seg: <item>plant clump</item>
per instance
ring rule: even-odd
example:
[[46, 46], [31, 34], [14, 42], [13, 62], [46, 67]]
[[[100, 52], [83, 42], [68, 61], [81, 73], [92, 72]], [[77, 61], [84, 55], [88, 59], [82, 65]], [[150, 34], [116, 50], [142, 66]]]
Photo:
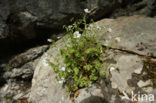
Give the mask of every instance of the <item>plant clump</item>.
[[100, 72], [104, 59], [101, 55], [105, 52], [104, 51], [101, 44], [99, 43], [97, 43], [96, 38], [97, 33], [100, 28], [99, 26], [93, 26], [92, 21], [91, 23], [87, 23], [87, 13], [89, 13], [89, 11], [87, 10], [85, 10], [86, 12], [85, 16], [77, 21], [72, 24], [74, 25], [64, 26], [65, 30], [66, 28], [68, 39], [69, 37], [70, 42], [62, 48], [60, 50], [61, 57], [63, 58], [63, 63], [59, 63], [59, 61], [57, 64], [51, 63], [50, 64], [54, 70], [57, 75], [57, 78], [59, 83], [63, 83], [66, 87], [68, 92], [69, 92], [71, 97], [77, 96], [78, 94], [77, 90], [78, 91], [81, 88], [87, 87], [92, 85], [93, 83], [97, 82], [100, 78], [100, 76], [105, 77], [105, 72]]

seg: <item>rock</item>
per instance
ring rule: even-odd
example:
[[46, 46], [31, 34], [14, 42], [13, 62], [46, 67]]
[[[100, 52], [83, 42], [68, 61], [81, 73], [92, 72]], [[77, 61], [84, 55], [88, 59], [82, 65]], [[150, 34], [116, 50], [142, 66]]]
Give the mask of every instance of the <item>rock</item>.
[[141, 74], [143, 67], [141, 68], [139, 68], [134, 71], [136, 74]]
[[[132, 53], [146, 56], [156, 57], [156, 46], [155, 48], [156, 42], [156, 30], [156, 25], [155, 27], [156, 22], [156, 18], [151, 18], [140, 16], [133, 16], [129, 17], [121, 17], [117, 19], [104, 19], [98, 22], [97, 23], [98, 26], [104, 26], [105, 28], [106, 29], [102, 29], [99, 33], [99, 41], [103, 43], [103, 45], [109, 46], [107, 45], [113, 44], [112, 47], [113, 48], [119, 49], [124, 51], [124, 50], [128, 52], [128, 51]], [[112, 32], [107, 33], [106, 36], [102, 34], [104, 33], [102, 32], [106, 32], [106, 31], [111, 28]], [[116, 38], [120, 38], [120, 41], [116, 41]], [[104, 42], [104, 38], [106, 39]]]
[[25, 80], [30, 80], [30, 82], [33, 76], [34, 70], [34, 69], [38, 61], [38, 59], [36, 59], [34, 60], [24, 64], [22, 67], [16, 68], [12, 68], [12, 70], [8, 71], [3, 74], [3, 79], [4, 77], [7, 81], [7, 79], [14, 79], [23, 80], [27, 81]]
[[11, 80], [7, 82], [8, 83], [4, 85], [0, 90], [0, 95], [1, 93], [0, 98], [0, 102], [3, 103], [16, 103], [16, 101], [20, 98], [24, 97], [28, 98], [30, 90], [30, 86], [31, 86], [29, 82], [25, 82], [25, 83], [22, 81], [16, 82], [18, 81]]
[[[107, 74], [107, 79], [102, 79], [99, 85], [94, 85], [90, 88], [86, 88], [80, 89], [80, 93], [78, 97], [74, 99], [76, 103], [96, 103], [94, 102], [103, 103], [126, 103], [137, 102], [137, 98], [132, 98], [134, 93], [138, 96], [142, 94], [148, 95], [148, 97], [152, 96], [156, 96], [156, 90], [153, 85], [149, 85], [144, 87], [140, 86], [145, 84], [138, 82], [144, 80], [143, 78], [145, 74], [148, 75], [150, 74], [146, 71], [142, 71], [144, 70], [144, 64], [143, 60], [147, 60], [139, 55], [146, 55], [145, 51], [139, 51], [135, 45], [139, 40], [143, 40], [142, 42], [146, 41], [147, 45], [149, 44], [151, 39], [153, 39], [152, 46], [145, 49], [154, 53], [156, 51], [151, 51], [152, 49], [154, 50], [154, 37], [155, 31], [153, 31], [155, 27], [155, 18], [133, 16], [131, 17], [126, 17], [115, 19], [105, 19], [100, 21], [96, 23], [100, 26], [103, 25], [107, 27], [101, 29], [98, 34], [98, 38], [102, 38], [97, 42], [101, 42], [104, 46], [106, 42], [102, 34], [108, 29], [106, 28], [112, 28], [112, 32], [107, 35], [106, 34], [106, 38], [112, 37], [107, 40], [110, 40], [121, 35], [121, 41], [113, 45], [113, 50], [109, 50], [107, 51], [109, 55], [106, 59], [106, 62], [110, 63]], [[56, 46], [51, 48], [42, 56], [37, 65], [34, 74], [32, 82], [32, 86], [29, 98], [29, 101], [33, 103], [71, 103], [71, 100], [69, 99], [69, 95], [65, 94], [65, 88], [60, 84], [56, 81], [55, 76], [56, 75], [53, 70], [48, 64], [46, 60], [51, 60], [49, 61], [55, 62], [55, 57], [59, 58], [59, 52], [60, 48], [64, 46], [69, 40], [65, 37], [56, 42]], [[142, 101], [142, 98], [138, 98], [139, 102], [149, 103], [149, 99]], [[149, 35], [140, 36], [140, 31], [144, 34], [148, 33]], [[146, 78], [147, 80], [154, 79], [153, 77], [149, 77], [151, 78]], [[139, 73], [135, 71], [139, 69]], [[124, 28], [121, 27], [125, 24]], [[129, 97], [125, 98], [125, 96], [126, 95]], [[153, 25], [150, 28], [149, 25]], [[124, 47], [120, 48], [120, 45]], [[59, 60], [62, 62], [62, 59]], [[154, 58], [153, 61], [156, 61]], [[134, 26], [139, 25], [136, 27]]]
[[117, 9], [113, 11], [112, 15], [110, 16], [115, 17], [124, 16], [128, 15], [126, 16], [130, 15], [139, 14], [143, 15], [150, 16], [154, 17], [156, 13], [155, 10], [156, 3], [155, 0], [144, 0], [138, 1], [132, 0], [134, 1], [125, 0], [124, 2], [123, 0], [123, 5]]
[[[62, 30], [62, 26], [65, 24], [69, 24], [72, 17], [75, 17], [76, 19], [81, 17], [83, 13], [85, 8], [87, 8], [91, 10], [91, 14], [90, 14], [93, 19], [97, 20], [101, 19], [105, 17], [116, 17], [125, 15], [142, 14], [148, 16], [155, 16], [156, 7], [155, 4], [155, 0], [135, 0], [131, 1], [127, 0], [111, 0], [113, 1], [107, 0], [79, 0], [75, 1], [71, 0], [66, 1], [58, 0], [53, 0], [49, 1], [47, 0], [43, 0], [39, 1], [35, 0], [27, 1], [29, 0], [17, 0], [13, 1], [1, 0], [0, 3], [0, 47], [3, 48], [1, 52], [3, 51], [3, 54], [10, 51], [10, 47], [11, 48], [15, 48], [16, 51], [17, 50], [27, 44], [32, 45], [36, 41], [40, 40], [38, 41], [46, 42], [42, 39], [47, 37], [54, 33], [61, 32]], [[6, 45], [6, 47], [3, 46]]]
[[29, 50], [14, 57], [9, 61], [9, 66], [13, 67], [11, 68], [15, 68], [19, 67], [28, 62], [35, 59], [43, 54], [48, 48], [48, 46], [46, 45], [42, 46], [41, 46], [30, 49]]
[[150, 80], [143, 82], [145, 81], [140, 80], [137, 84], [139, 87], [145, 87], [151, 85], [153, 85], [151, 80]]
[[[45, 53], [44, 54], [40, 60], [38, 66], [37, 64], [36, 68], [32, 82], [32, 84], [30, 100], [33, 103], [64, 103], [71, 103], [71, 102], [65, 92], [65, 89], [62, 88], [62, 85], [61, 85], [57, 82], [55, 78], [55, 74], [52, 69], [48, 64], [47, 61], [48, 59], [53, 61], [54, 58], [52, 57], [57, 56], [59, 48], [65, 44], [64, 42], [60, 41], [58, 41], [57, 46], [53, 48], [52, 48]], [[64, 100], [60, 98], [65, 98]], [[51, 52], [53, 52], [52, 54], [51, 56]]]
[[42, 46], [41, 46], [34, 48], [30, 49], [12, 58], [9, 63], [10, 63], [8, 67], [5, 63], [3, 67], [2, 65], [1, 67], [3, 71], [1, 74], [1, 78], [2, 78], [0, 81], [1, 82], [0, 93], [0, 103], [13, 103], [22, 98], [28, 98], [29, 96], [30, 89], [31, 85], [31, 81], [34, 73], [34, 70], [38, 62], [40, 57], [48, 48], [48, 46], [46, 45]]
[[8, 24], [11, 34], [10, 36], [17, 38], [17, 37], [21, 37], [21, 40], [23, 37], [23, 41], [25, 39], [31, 40], [29, 39], [34, 39], [36, 37], [36, 33], [34, 29], [35, 24], [34, 23], [37, 19], [37, 17], [32, 15], [30, 12], [26, 11], [22, 12], [22, 11], [18, 13], [15, 13], [10, 17], [8, 22], [9, 22]]

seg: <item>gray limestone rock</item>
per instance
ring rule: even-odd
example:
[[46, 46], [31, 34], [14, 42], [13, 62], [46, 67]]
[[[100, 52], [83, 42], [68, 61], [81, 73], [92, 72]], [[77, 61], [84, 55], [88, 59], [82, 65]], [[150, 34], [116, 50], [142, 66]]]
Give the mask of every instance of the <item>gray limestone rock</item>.
[[[137, 16], [133, 16], [131, 17], [126, 17], [115, 19], [104, 19], [94, 24], [100, 26], [105, 26], [105, 28], [101, 28], [97, 36], [100, 38], [98, 42], [101, 42], [105, 46], [107, 38], [109, 38], [108, 41], [112, 42], [117, 37], [119, 37], [117, 42], [112, 46], [113, 50], [108, 50], [109, 56], [106, 58], [110, 64], [107, 74], [107, 79], [102, 79], [99, 85], [93, 85], [92, 87], [80, 89], [80, 93], [78, 97], [74, 99], [76, 103], [94, 103], [95, 101], [99, 103], [127, 103], [136, 102], [136, 97], [134, 100], [131, 97], [132, 94], [140, 95], [142, 93], [144, 94], [156, 96], [156, 91], [153, 86], [153, 81], [151, 81], [152, 78], [148, 78], [145, 82], [143, 78], [142, 78], [144, 74], [148, 74], [147, 72], [143, 73], [144, 64], [143, 59], [141, 55], [146, 55], [146, 51], [156, 52], [154, 50], [155, 46], [154, 45], [155, 41], [152, 42], [151, 47], [146, 48], [146, 50], [141, 51], [135, 46], [137, 42], [141, 42], [138, 40], [142, 40], [143, 44], [145, 41], [147, 45], [151, 43], [149, 42], [155, 38], [154, 32], [155, 33], [154, 29], [156, 24], [154, 18], [143, 17]], [[59, 49], [67, 43], [68, 39], [65, 37], [56, 42], [56, 46], [49, 49], [41, 58], [35, 70], [34, 76], [32, 82], [32, 86], [30, 95], [29, 100], [33, 103], [71, 103], [69, 96], [65, 92], [65, 88], [62, 87], [62, 84], [60, 84], [56, 81], [55, 76], [56, 75], [53, 70], [48, 64], [46, 60], [49, 60], [56, 63], [55, 58], [58, 58], [57, 54], [59, 54]], [[102, 34], [109, 29], [109, 33], [105, 36]], [[140, 33], [148, 33], [149, 35], [140, 36]], [[123, 95], [127, 94], [129, 99], [126, 99]], [[143, 103], [150, 103], [144, 100]], [[135, 29], [135, 25], [139, 25], [136, 27]], [[62, 60], [60, 58], [60, 63]], [[135, 35], [135, 37], [132, 36]], [[142, 39], [145, 38], [145, 40]]]

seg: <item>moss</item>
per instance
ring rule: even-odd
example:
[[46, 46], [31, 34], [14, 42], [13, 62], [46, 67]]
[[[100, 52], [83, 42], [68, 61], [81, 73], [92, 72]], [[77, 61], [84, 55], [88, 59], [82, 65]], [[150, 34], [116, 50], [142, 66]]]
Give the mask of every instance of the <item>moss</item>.
[[144, 64], [143, 67], [143, 71], [147, 72], [145, 73], [148, 73], [143, 76], [143, 80], [146, 80], [151, 79], [153, 83], [153, 87], [156, 88], [156, 61], [152, 61], [151, 59], [146, 59], [148, 60], [144, 60], [143, 63]]

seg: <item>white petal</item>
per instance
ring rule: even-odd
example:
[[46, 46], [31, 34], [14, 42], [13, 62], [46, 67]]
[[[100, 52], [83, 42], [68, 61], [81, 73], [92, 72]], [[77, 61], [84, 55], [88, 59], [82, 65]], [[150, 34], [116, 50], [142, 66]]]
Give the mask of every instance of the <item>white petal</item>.
[[61, 84], [65, 81], [61, 80], [57, 82], [59, 83], [60, 84]]
[[96, 27], [97, 29], [101, 29], [101, 27], [99, 26]]
[[110, 67], [110, 71], [114, 71], [115, 69], [115, 67]]
[[65, 71], [65, 67], [62, 67], [61, 70], [64, 71]]
[[80, 31], [75, 31], [74, 34], [74, 38], [80, 38], [81, 36], [82, 35], [78, 32]]
[[60, 39], [62, 37], [58, 36], [57, 39]]
[[115, 40], [117, 40], [117, 42], [120, 42], [120, 37], [116, 37]]
[[52, 39], [47, 39], [48, 42], [52, 42]]
[[79, 31], [75, 31], [74, 34], [75, 35], [79, 34]]
[[112, 29], [110, 28], [108, 28], [108, 32], [112, 32]]
[[91, 13], [90, 12], [87, 8], [83, 10], [85, 11], [83, 12], [87, 13]]
[[70, 25], [67, 27], [71, 28], [74, 26]]

